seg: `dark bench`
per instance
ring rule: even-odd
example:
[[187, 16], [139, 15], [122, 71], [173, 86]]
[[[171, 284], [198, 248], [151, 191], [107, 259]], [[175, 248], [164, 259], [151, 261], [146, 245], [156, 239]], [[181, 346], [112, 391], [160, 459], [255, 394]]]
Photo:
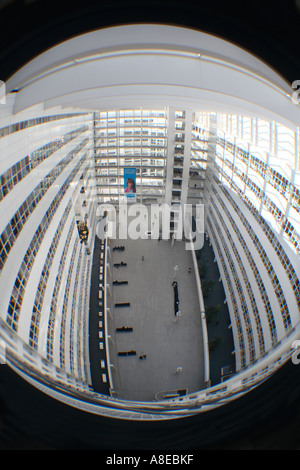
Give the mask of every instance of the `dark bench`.
[[116, 327], [116, 331], [119, 332], [132, 332], [133, 330], [133, 328], [131, 327], [123, 327], [125, 326], [117, 328]]

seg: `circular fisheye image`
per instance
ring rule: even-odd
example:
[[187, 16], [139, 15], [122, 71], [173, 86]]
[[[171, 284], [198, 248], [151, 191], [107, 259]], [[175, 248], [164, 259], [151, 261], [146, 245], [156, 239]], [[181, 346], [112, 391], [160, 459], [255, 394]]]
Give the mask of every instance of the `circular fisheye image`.
[[70, 37], [39, 54], [2, 82], [0, 112], [1, 215], [0, 254], [0, 331], [1, 361], [26, 382], [50, 398], [85, 413], [123, 422], [178, 422], [219, 411], [256, 391], [288, 363], [298, 364], [300, 287], [299, 238], [300, 187], [299, 132], [300, 113], [296, 82], [294, 90], [279, 73], [248, 51], [214, 35], [175, 25], [137, 23], [107, 27]]

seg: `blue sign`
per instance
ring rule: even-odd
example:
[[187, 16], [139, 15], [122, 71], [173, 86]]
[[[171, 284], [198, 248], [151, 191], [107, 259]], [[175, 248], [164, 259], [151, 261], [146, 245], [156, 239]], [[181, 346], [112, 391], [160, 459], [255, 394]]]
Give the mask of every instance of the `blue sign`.
[[131, 198], [135, 198], [136, 190], [136, 168], [124, 168], [124, 193], [126, 197]]

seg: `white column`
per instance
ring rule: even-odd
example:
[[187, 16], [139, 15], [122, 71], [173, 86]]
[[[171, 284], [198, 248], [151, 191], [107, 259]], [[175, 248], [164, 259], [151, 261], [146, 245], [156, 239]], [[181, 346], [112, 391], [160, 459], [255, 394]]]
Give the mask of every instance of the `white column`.
[[192, 111], [186, 111], [185, 120], [185, 137], [184, 148], [183, 171], [182, 180], [181, 197], [181, 201], [182, 205], [187, 203], [187, 199], [189, 179], [190, 160], [191, 154], [191, 144], [192, 136], [191, 138], [192, 130]]
[[173, 176], [174, 158], [175, 133], [175, 111], [173, 108], [169, 108], [168, 113], [167, 137], [167, 147], [166, 166], [166, 170], [165, 193], [165, 203], [171, 205], [172, 197]]

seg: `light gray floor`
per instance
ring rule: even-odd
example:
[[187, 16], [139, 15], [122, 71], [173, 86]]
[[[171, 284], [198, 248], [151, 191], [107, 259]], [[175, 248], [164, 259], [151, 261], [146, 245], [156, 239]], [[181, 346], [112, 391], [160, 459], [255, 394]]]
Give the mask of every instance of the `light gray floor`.
[[[171, 241], [139, 240], [114, 240], [110, 242], [111, 252], [110, 262], [112, 275], [112, 280], [127, 280], [129, 285], [114, 286], [110, 283], [113, 297], [107, 301], [112, 306], [117, 302], [131, 302], [130, 308], [112, 308], [112, 318], [108, 317], [108, 331], [113, 341], [109, 341], [111, 361], [114, 365], [112, 373], [115, 396], [122, 399], [148, 401], [155, 400], [155, 394], [159, 391], [185, 389], [190, 393], [204, 387], [203, 372], [203, 354], [202, 333], [196, 284], [194, 272], [188, 274], [188, 268], [193, 266], [191, 253], [185, 249], [185, 242], [176, 240], [173, 247]], [[178, 284], [181, 316], [176, 318], [174, 314], [174, 292], [171, 284], [174, 279], [174, 268], [178, 266], [176, 277]], [[123, 333], [115, 333], [115, 327], [129, 326], [133, 327], [133, 332]], [[137, 356], [119, 357], [116, 352], [136, 350]], [[112, 247], [121, 245], [125, 246], [125, 252], [113, 252]], [[128, 266], [116, 269], [111, 266], [121, 261], [126, 262]], [[147, 358], [143, 360], [138, 359], [140, 354], [147, 354]], [[177, 367], [182, 367], [182, 372], [176, 373]]]

